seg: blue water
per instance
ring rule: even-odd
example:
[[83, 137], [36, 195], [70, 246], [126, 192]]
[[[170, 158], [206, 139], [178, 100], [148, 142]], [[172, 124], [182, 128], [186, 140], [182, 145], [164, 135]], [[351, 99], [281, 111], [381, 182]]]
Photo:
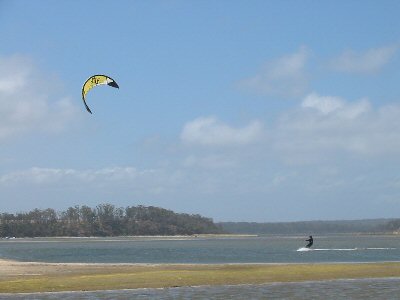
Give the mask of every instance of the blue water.
[[363, 262], [400, 261], [400, 236], [368, 236], [345, 235], [341, 236], [315, 236], [314, 251], [298, 252], [299, 248], [304, 246], [306, 237], [259, 237], [237, 238], [159, 238], [144, 238], [132, 237], [120, 238], [92, 238], [60, 239], [56, 238], [44, 239], [20, 239], [0, 240], [0, 258], [13, 259], [24, 261], [59, 262], [133, 263], [297, 263], [320, 262]]
[[154, 289], [121, 290], [111, 291], [77, 292], [44, 293], [22, 294], [0, 294], [0, 299], [39, 299], [48, 300], [65, 299], [69, 300], [76, 299], [84, 299], [88, 300], [101, 299], [113, 299], [117, 300], [130, 299], [219, 299], [230, 299], [234, 300], [251, 299], [326, 299], [400, 299], [400, 278], [389, 278], [387, 279], [373, 279], [339, 280], [314, 282], [284, 283], [256, 285], [216, 286], [184, 287], [176, 288]]

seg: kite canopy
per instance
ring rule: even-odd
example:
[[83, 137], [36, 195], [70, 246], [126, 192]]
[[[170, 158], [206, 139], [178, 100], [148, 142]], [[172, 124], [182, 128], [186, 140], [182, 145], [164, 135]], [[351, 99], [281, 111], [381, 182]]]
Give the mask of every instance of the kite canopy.
[[82, 89], [82, 97], [84, 104], [86, 108], [89, 113], [92, 113], [86, 102], [86, 94], [94, 87], [100, 85], [107, 85], [115, 88], [119, 88], [118, 84], [110, 77], [105, 75], [93, 75], [84, 82]]

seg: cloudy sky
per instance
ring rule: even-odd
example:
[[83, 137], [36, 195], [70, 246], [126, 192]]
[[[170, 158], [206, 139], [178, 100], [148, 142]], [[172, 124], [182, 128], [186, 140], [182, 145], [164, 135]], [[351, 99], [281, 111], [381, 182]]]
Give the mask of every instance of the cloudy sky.
[[[120, 1], [12, 1], [0, 0], [0, 212], [13, 212], [50, 207], [61, 210], [74, 205], [94, 205], [107, 202], [117, 206], [154, 205], [180, 212], [198, 213], [218, 221], [276, 221], [387, 218], [400, 216], [400, 25], [398, 1]], [[107, 74], [116, 80], [121, 89], [99, 87], [90, 91], [87, 98], [94, 115], [87, 113], [81, 99], [81, 85], [91, 74]]]

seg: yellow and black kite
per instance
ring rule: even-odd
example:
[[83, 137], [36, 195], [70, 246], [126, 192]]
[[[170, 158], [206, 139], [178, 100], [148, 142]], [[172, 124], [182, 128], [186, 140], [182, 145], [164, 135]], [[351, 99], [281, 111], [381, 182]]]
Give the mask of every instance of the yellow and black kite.
[[86, 103], [86, 94], [94, 87], [98, 85], [107, 85], [115, 88], [119, 88], [118, 84], [110, 77], [105, 75], [93, 75], [84, 82], [82, 89], [82, 97], [84, 104], [86, 108], [89, 113], [92, 113], [87, 104]]

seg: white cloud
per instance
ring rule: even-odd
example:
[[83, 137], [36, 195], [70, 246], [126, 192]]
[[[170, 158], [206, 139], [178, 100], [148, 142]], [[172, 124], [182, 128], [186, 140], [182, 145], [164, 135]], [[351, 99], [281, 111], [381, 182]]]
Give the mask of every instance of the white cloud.
[[0, 70], [2, 73], [0, 80], [0, 93], [5, 93], [10, 94], [15, 93], [19, 89], [23, 87], [28, 79], [29, 73], [33, 72], [32, 71], [32, 65], [30, 61], [20, 56], [14, 56], [10, 57], [0, 57]]
[[68, 98], [61, 96], [52, 96], [57, 93], [52, 90], [55, 83], [53, 79], [43, 76], [30, 60], [23, 57], [15, 56], [10, 57], [0, 57], [0, 72], [2, 75], [0, 78], [0, 141], [18, 135], [29, 132], [38, 131], [59, 131], [65, 128], [72, 120], [76, 114], [76, 108]]
[[0, 185], [2, 191], [8, 190], [13, 191], [21, 189], [33, 192], [33, 194], [45, 191], [49, 193], [53, 191], [63, 191], [63, 197], [74, 194], [82, 202], [84, 195], [91, 194], [96, 194], [98, 198], [102, 198], [106, 195], [114, 196], [123, 194], [130, 195], [135, 198], [143, 197], [148, 198], [154, 196], [162, 195], [165, 197], [170, 193], [175, 192], [182, 189], [186, 186], [187, 176], [182, 175], [179, 169], [169, 170], [165, 168], [151, 169], [144, 169], [140, 170], [131, 166], [124, 167], [110, 167], [98, 169], [79, 169], [47, 168], [35, 167], [22, 170], [5, 173], [0, 176]]
[[337, 71], [347, 72], [352, 73], [372, 73], [378, 71], [388, 63], [398, 50], [398, 46], [387, 46], [385, 47], [370, 49], [363, 53], [358, 53], [351, 50], [348, 50], [342, 53], [340, 56], [333, 59], [330, 64], [332, 68]]
[[274, 61], [268, 61], [259, 73], [240, 82], [239, 85], [245, 88], [267, 95], [275, 95], [287, 97], [299, 96], [303, 94], [307, 88], [308, 82], [307, 75], [305, 71], [305, 67], [308, 57], [308, 51], [305, 47], [301, 47], [296, 53], [284, 56]]
[[305, 97], [303, 101], [301, 106], [304, 108], [311, 108], [321, 112], [321, 113], [326, 114], [330, 113], [334, 111], [343, 107], [344, 105], [343, 100], [337, 97], [325, 96], [320, 96], [315, 93], [312, 93]]
[[201, 117], [203, 118], [198, 118], [185, 124], [181, 134], [181, 140], [186, 143], [191, 144], [196, 144], [208, 146], [242, 145], [245, 145], [256, 141], [262, 134], [262, 125], [260, 121], [253, 121], [246, 126], [241, 128], [234, 128], [221, 122], [214, 117]]
[[341, 117], [352, 119], [356, 118], [358, 116], [370, 111], [371, 107], [369, 103], [366, 99], [362, 99], [355, 103], [348, 103], [343, 99], [338, 97], [330, 96], [321, 96], [316, 93], [312, 93], [307, 95], [302, 102], [301, 107], [304, 108], [313, 109], [325, 115], [334, 113]]
[[[284, 113], [273, 123], [269, 122], [269, 127], [265, 128], [260, 121], [255, 121], [241, 128], [235, 128], [220, 122], [216, 117], [199, 118], [185, 124], [180, 136], [183, 143], [192, 145], [211, 146], [185, 150], [182, 166], [192, 168], [215, 169], [239, 169], [246, 165], [267, 164], [281, 162], [292, 164], [313, 164], [322, 162], [352, 159], [392, 159], [396, 160], [400, 159], [400, 105], [387, 105], [379, 107], [373, 107], [368, 99], [359, 99], [355, 101], [349, 101], [341, 97], [320, 95], [314, 92], [306, 96], [297, 108]], [[214, 147], [239, 145], [247, 150], [241, 151], [234, 147]]]
[[340, 98], [328, 96], [320, 96], [314, 93], [307, 96], [302, 103], [300, 108], [296, 110], [283, 115], [273, 129], [273, 148], [286, 160], [292, 162], [313, 162], [323, 160], [329, 160], [334, 161], [344, 154], [355, 155], [359, 157], [368, 157], [373, 156], [387, 158], [391, 156], [395, 159], [400, 153], [400, 106], [384, 106], [375, 110], [367, 99], [362, 99], [354, 102], [350, 102]]
[[34, 167], [26, 170], [17, 171], [2, 175], [0, 178], [0, 183], [5, 184], [21, 183], [21, 182], [37, 184], [46, 184], [75, 181], [84, 182], [94, 182], [99, 181], [103, 182], [106, 181], [110, 182], [130, 180], [151, 171], [140, 172], [132, 167], [120, 167], [106, 168], [95, 170], [83, 170], [67, 169], [45, 168]]
[[190, 155], [183, 160], [183, 165], [184, 167], [193, 168], [197, 168], [214, 169], [231, 168], [236, 166], [236, 161], [235, 161], [231, 158], [230, 158], [225, 155], [209, 154], [204, 156], [198, 155]]

